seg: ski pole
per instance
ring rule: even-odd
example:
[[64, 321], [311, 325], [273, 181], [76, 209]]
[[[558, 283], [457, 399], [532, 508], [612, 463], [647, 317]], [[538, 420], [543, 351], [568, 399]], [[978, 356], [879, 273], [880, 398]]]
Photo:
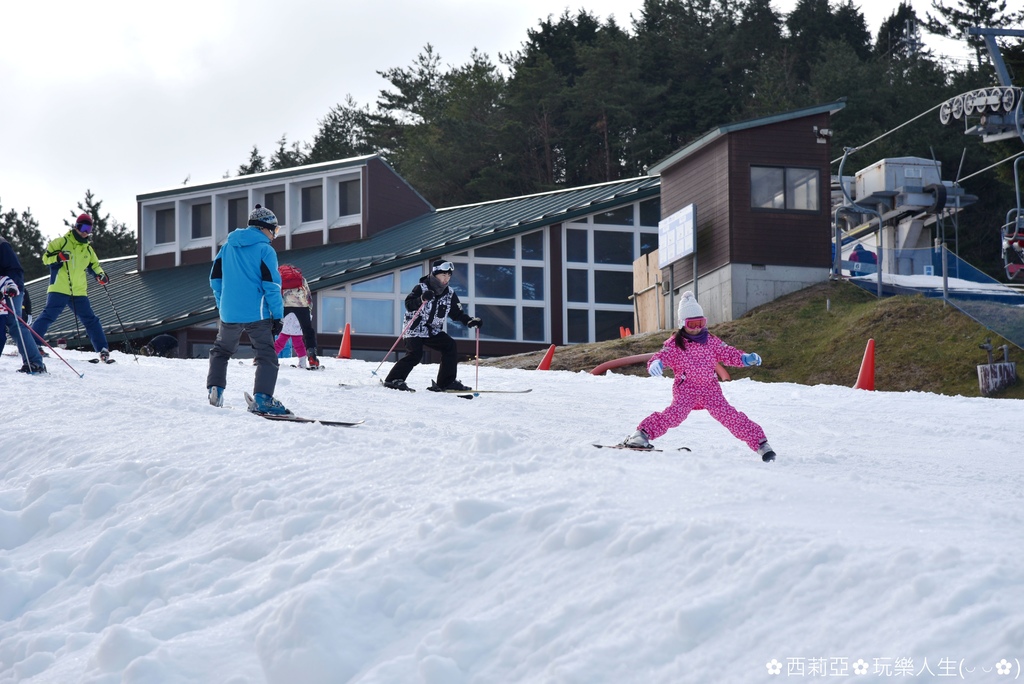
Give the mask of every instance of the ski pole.
[[478, 325], [475, 330], [476, 330], [476, 372], [475, 389], [479, 391], [479, 374], [480, 352], [480, 328]]
[[396, 347], [417, 317], [420, 312], [427, 302], [424, 300], [404, 328], [395, 342], [375, 370], [371, 372], [371, 376], [376, 376], [380, 368]]
[[132, 353], [135, 361], [138, 365], [138, 360], [119, 315], [115, 307], [106, 284], [102, 283], [101, 284], [108, 298], [111, 307], [120, 325], [129, 353]]
[[84, 378], [84, 373], [80, 373], [72, 367], [70, 363], [66, 360], [40, 335], [29, 326], [5, 304], [0, 303], [2, 307], [13, 315], [37, 338], [50, 349], [50, 351], [69, 367], [79, 378]]
[[[27, 348], [22, 330], [20, 322], [14, 326], [17, 330], [21, 345], [20, 351], [23, 357], [24, 362], [31, 370], [31, 364], [28, 357]], [[6, 306], [8, 310], [13, 312], [15, 307], [14, 306], [13, 298], [5, 294], [5, 300], [7, 304]]]

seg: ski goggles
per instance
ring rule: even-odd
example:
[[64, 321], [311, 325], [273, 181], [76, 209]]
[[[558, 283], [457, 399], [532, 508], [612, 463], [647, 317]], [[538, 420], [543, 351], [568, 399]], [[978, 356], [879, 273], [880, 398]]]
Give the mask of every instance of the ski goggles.
[[83, 223], [81, 224], [76, 224], [75, 228], [82, 234], [87, 234], [91, 233], [93, 229], [93, 225], [88, 223]]
[[691, 329], [701, 329], [705, 327], [707, 323], [707, 317], [692, 317], [684, 320], [684, 327]]
[[454, 264], [446, 261], [432, 268], [432, 274], [447, 273], [453, 273], [455, 269]]

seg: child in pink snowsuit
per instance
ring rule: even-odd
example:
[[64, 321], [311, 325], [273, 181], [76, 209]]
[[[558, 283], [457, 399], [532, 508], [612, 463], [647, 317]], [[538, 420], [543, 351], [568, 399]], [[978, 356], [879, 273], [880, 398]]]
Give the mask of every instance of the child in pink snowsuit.
[[283, 326], [282, 331], [276, 339], [274, 345], [275, 353], [279, 354], [287, 344], [289, 340], [292, 342], [295, 353], [299, 358], [299, 366], [303, 368], [307, 368], [307, 351], [304, 342], [302, 329], [299, 321], [295, 313], [292, 312], [287, 314], [283, 320]]
[[761, 364], [761, 358], [756, 354], [743, 352], [727, 345], [708, 331], [702, 309], [691, 292], [687, 291], [682, 296], [678, 313], [682, 326], [648, 362], [648, 371], [653, 376], [661, 376], [664, 366], [672, 368], [675, 375], [673, 386], [673, 402], [665, 410], [651, 414], [640, 423], [635, 433], [622, 442], [624, 446], [641, 449], [651, 449], [650, 440], [660, 437], [670, 429], [679, 426], [692, 410], [706, 410], [735, 436], [759, 454], [765, 462], [774, 460], [775, 454], [768, 444], [763, 429], [744, 414], [729, 404], [722, 392], [716, 372], [718, 362], [728, 366], [739, 367]]

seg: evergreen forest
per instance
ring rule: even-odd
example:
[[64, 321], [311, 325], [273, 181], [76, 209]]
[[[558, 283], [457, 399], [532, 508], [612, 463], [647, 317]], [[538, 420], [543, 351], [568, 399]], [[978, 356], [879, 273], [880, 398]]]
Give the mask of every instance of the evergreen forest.
[[[920, 17], [908, 1], [899, 4], [872, 37], [860, 8], [851, 1], [799, 0], [789, 14], [778, 13], [769, 0], [647, 0], [626, 26], [583, 10], [540, 19], [514, 53], [491, 57], [475, 50], [464, 65], [446, 64], [429, 43], [411, 64], [378, 71], [388, 84], [372, 104], [356, 102], [349, 94], [320, 118], [312, 141], [289, 141], [285, 133], [266, 157], [254, 144], [238, 175], [378, 153], [437, 208], [641, 176], [650, 166], [718, 126], [845, 98], [846, 107], [833, 118], [833, 175], [845, 148], [854, 148], [843, 170], [847, 176], [886, 157], [917, 156], [941, 162], [944, 180], [963, 180], [966, 192], [980, 197], [946, 233], [959, 256], [1003, 280], [999, 230], [1009, 209], [1016, 206], [1012, 158], [1024, 152], [1022, 139], [987, 144], [964, 133], [964, 124], [942, 126], [937, 111], [942, 102], [973, 89], [1000, 85], [981, 38], [968, 35], [968, 27], [1022, 28], [1024, 10], [1008, 10], [1006, 0], [932, 0], [930, 10]], [[30, 278], [44, 245], [32, 215], [0, 208], [0, 232], [14, 244]], [[101, 202], [88, 191], [79, 209], [93, 214], [101, 258], [135, 253], [135, 234], [100, 211]], [[970, 47], [972, 59], [958, 63], [925, 48], [925, 32], [961, 41]], [[1024, 85], [1024, 39], [1000, 39], [1001, 52], [1015, 85]]]

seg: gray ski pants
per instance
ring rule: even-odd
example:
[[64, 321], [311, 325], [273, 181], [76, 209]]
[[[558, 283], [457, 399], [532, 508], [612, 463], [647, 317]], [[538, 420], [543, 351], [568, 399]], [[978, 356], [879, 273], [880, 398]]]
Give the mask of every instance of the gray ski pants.
[[255, 353], [256, 368], [253, 392], [273, 396], [275, 390], [279, 367], [277, 355], [274, 350], [274, 340], [272, 334], [272, 322], [269, 318], [251, 323], [230, 323], [220, 322], [218, 334], [214, 345], [210, 352], [206, 387], [226, 387], [228, 362], [237, 350], [242, 332], [247, 333]]

